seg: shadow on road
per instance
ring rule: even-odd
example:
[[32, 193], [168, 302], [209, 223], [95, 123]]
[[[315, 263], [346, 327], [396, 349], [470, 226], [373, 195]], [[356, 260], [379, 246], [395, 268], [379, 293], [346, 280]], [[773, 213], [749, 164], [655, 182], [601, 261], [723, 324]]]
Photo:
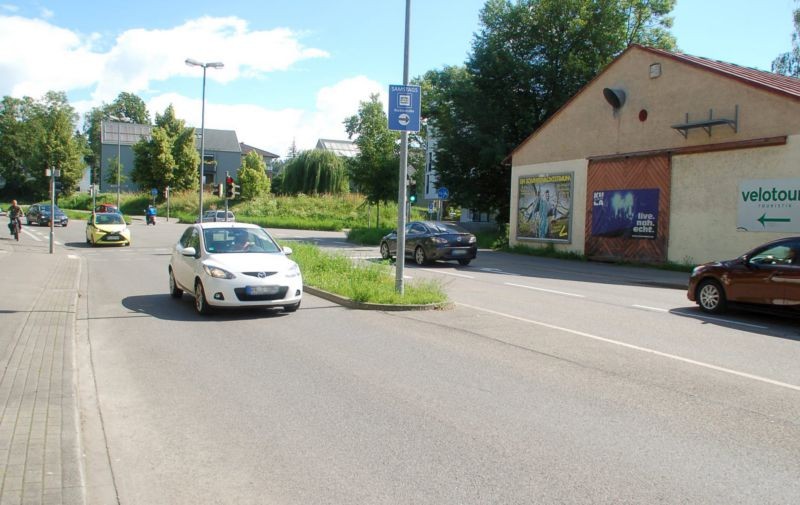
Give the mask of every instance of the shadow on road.
[[281, 307], [273, 308], [236, 308], [216, 310], [208, 316], [201, 316], [195, 312], [192, 297], [185, 294], [179, 299], [174, 299], [168, 294], [130, 296], [122, 299], [122, 305], [129, 310], [138, 313], [164, 320], [175, 321], [207, 321], [211, 322], [243, 320], [282, 317], [290, 315], [281, 311]]

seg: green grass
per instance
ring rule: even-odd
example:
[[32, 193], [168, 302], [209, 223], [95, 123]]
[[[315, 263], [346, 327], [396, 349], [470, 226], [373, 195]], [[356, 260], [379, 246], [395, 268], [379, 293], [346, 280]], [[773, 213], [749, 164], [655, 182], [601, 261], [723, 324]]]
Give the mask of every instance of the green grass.
[[292, 257], [300, 266], [303, 276], [304, 284], [345, 297], [358, 302], [366, 303], [406, 305], [446, 303], [448, 299], [441, 285], [432, 281], [414, 281], [404, 284], [403, 296], [396, 292], [393, 270], [387, 263], [358, 263], [340, 254], [326, 253], [310, 243], [294, 242], [290, 244], [293, 251]]

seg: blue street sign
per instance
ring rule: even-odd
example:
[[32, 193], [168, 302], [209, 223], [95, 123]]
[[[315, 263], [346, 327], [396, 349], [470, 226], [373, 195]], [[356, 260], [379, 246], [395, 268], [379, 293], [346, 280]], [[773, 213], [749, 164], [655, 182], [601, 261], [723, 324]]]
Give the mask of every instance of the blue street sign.
[[449, 196], [449, 191], [447, 188], [443, 187], [438, 189], [438, 195], [439, 199], [446, 200]]
[[158, 191], [157, 188], [152, 188], [151, 191], [151, 195], [155, 197], [156, 196], [158, 195]]
[[420, 86], [406, 85], [390, 85], [389, 94], [389, 103], [388, 126], [390, 130], [397, 131], [409, 131], [416, 132], [420, 130], [421, 112]]

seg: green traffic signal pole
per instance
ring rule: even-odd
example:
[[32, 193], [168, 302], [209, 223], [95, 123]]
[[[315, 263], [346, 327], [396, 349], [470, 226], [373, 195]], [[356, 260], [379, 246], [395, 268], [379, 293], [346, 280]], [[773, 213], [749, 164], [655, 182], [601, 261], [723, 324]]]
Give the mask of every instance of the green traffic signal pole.
[[[403, 278], [404, 274], [405, 252], [405, 231], [406, 211], [407, 207], [406, 196], [407, 163], [408, 159], [408, 132], [405, 130], [401, 132], [401, 145], [399, 178], [398, 201], [397, 245], [396, 256], [396, 292], [403, 296], [404, 292], [404, 282]], [[409, 82], [409, 44], [411, 0], [406, 0], [405, 25], [404, 58], [403, 85], [407, 86]]]

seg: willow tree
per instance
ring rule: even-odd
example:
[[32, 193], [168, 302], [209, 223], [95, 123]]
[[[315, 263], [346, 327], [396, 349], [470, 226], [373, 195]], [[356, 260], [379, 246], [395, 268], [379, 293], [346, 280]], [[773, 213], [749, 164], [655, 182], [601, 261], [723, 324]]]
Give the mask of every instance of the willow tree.
[[339, 156], [332, 152], [320, 149], [314, 149], [301, 152], [294, 158], [287, 163], [283, 183], [283, 192], [291, 194], [303, 193], [308, 194], [339, 194], [349, 192], [349, 181], [344, 161]]

